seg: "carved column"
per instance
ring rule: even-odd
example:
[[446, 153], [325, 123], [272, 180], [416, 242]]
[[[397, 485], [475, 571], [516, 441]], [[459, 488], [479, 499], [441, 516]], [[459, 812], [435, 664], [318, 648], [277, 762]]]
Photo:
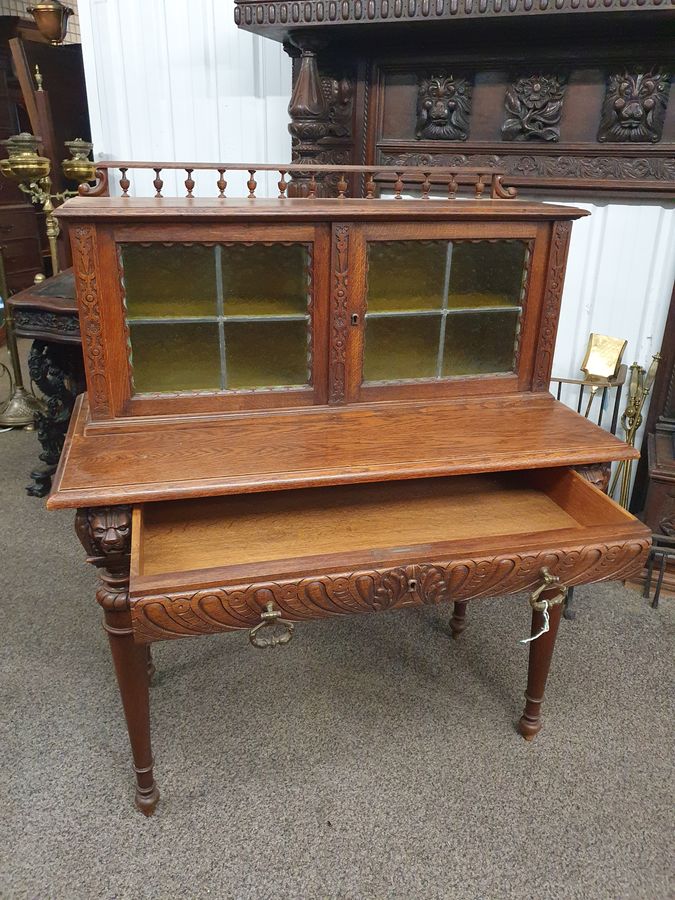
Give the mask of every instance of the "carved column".
[[604, 462], [575, 467], [576, 471], [592, 484], [604, 493], [608, 492], [611, 470], [611, 462]]
[[[354, 80], [338, 66], [332, 67], [326, 62], [320, 70], [317, 53], [325, 47], [327, 41], [304, 35], [292, 37], [292, 42], [284, 45], [286, 52], [296, 60], [293, 91], [288, 109], [291, 121], [288, 127], [292, 138], [292, 160], [293, 164], [326, 165], [352, 164], [353, 137], [352, 132]], [[318, 183], [314, 184], [309, 173], [294, 175], [287, 194], [292, 197], [307, 196], [312, 189], [319, 196], [333, 196], [337, 194], [338, 174], [325, 181], [318, 175]]]
[[42, 497], [49, 493], [52, 477], [59, 462], [75, 401], [78, 394], [85, 390], [85, 381], [80, 346], [35, 340], [31, 348], [28, 364], [31, 379], [45, 398], [45, 408], [36, 413], [35, 418], [38, 439], [42, 449], [39, 457], [46, 467], [33, 470], [30, 475], [34, 483], [27, 487], [28, 495]]
[[126, 506], [78, 509], [75, 524], [76, 532], [88, 555], [88, 561], [98, 568], [100, 583], [96, 598], [104, 611], [104, 628], [107, 632], [125, 715], [136, 775], [135, 804], [145, 816], [152, 815], [159, 799], [159, 793], [153, 775], [149, 712], [149, 681], [151, 662], [147, 648], [135, 642], [132, 631], [128, 590], [129, 586], [131, 531], [131, 508]]

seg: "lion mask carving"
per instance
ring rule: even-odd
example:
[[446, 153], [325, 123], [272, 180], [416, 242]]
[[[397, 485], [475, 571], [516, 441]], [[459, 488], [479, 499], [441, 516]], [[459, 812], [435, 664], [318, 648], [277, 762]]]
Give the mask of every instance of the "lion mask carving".
[[433, 75], [427, 78], [421, 78], [418, 85], [416, 138], [420, 139], [441, 140], [466, 140], [469, 132], [469, 118], [471, 106], [471, 84], [468, 79], [449, 75]]

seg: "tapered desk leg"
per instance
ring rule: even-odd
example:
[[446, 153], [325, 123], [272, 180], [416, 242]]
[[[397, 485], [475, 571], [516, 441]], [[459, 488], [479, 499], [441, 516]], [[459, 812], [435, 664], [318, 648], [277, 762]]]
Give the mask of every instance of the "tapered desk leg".
[[[562, 611], [562, 603], [549, 607], [550, 625], [549, 631], [530, 643], [527, 688], [525, 694], [526, 702], [524, 712], [518, 723], [518, 731], [527, 740], [531, 740], [541, 731], [541, 708], [544, 697], [544, 692], [554, 648]], [[531, 633], [533, 635], [539, 632], [544, 623], [543, 613], [533, 609]], [[559, 592], [556, 589], [542, 593], [542, 599], [553, 597]]]
[[149, 703], [149, 683], [153, 667], [149, 648], [134, 641], [131, 619], [129, 595], [131, 527], [131, 508], [126, 506], [79, 509], [75, 524], [77, 534], [88, 555], [88, 561], [97, 567], [101, 582], [95, 598], [104, 611], [104, 627], [108, 636], [128, 730], [136, 776], [136, 805], [145, 816], [152, 816], [159, 799], [159, 793], [154, 780], [150, 733]]
[[145, 647], [134, 642], [128, 612], [106, 611], [104, 626], [108, 636], [127, 726], [136, 776], [136, 787], [135, 802], [140, 811], [149, 817], [154, 812], [159, 799], [159, 792], [153, 777], [153, 765], [150, 730], [148, 653]]
[[145, 644], [146, 652], [146, 661], [148, 680], [151, 685], [156, 669], [153, 658], [150, 644]]
[[450, 621], [450, 627], [453, 639], [458, 639], [466, 627], [466, 610], [468, 601], [454, 601], [453, 614]]

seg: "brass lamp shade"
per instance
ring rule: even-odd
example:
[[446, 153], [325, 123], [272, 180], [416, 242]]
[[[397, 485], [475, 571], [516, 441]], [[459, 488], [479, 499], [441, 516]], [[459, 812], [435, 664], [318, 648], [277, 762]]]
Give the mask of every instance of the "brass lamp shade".
[[27, 9], [28, 13], [32, 15], [41, 34], [53, 45], [59, 45], [63, 43], [66, 35], [69, 17], [73, 14], [73, 10], [57, 0], [44, 0]]

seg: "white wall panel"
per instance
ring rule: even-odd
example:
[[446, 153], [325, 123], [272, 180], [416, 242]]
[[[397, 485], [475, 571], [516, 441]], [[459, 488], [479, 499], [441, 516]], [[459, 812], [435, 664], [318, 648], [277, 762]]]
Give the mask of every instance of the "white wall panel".
[[[240, 31], [233, 24], [233, 4], [224, 0], [83, 0], [79, 9], [93, 139], [97, 159], [226, 161], [284, 161], [290, 158], [287, 108], [291, 87], [291, 64], [280, 44]], [[138, 188], [140, 193], [150, 190], [150, 176]], [[212, 176], [207, 191], [213, 194], [216, 176]], [[265, 191], [265, 176], [260, 175], [261, 194]], [[269, 177], [269, 191], [273, 191], [276, 178]], [[173, 187], [167, 173], [167, 193]]]
[[[291, 65], [280, 44], [238, 30], [233, 24], [233, 3], [223, 0], [80, 0], [79, 12], [96, 158], [106, 159], [280, 162], [290, 160], [287, 107], [291, 86]], [[626, 202], [606, 204], [575, 203], [589, 209], [591, 216], [574, 224], [553, 373], [577, 378], [588, 335], [591, 330], [629, 339], [625, 361], [646, 364], [660, 345], [675, 271], [675, 210], [672, 204]], [[261, 192], [275, 193], [276, 178], [270, 177], [266, 186], [261, 174]], [[204, 191], [213, 194], [215, 177]], [[144, 193], [150, 192], [150, 177], [146, 178]], [[173, 186], [167, 177], [167, 194]]]

